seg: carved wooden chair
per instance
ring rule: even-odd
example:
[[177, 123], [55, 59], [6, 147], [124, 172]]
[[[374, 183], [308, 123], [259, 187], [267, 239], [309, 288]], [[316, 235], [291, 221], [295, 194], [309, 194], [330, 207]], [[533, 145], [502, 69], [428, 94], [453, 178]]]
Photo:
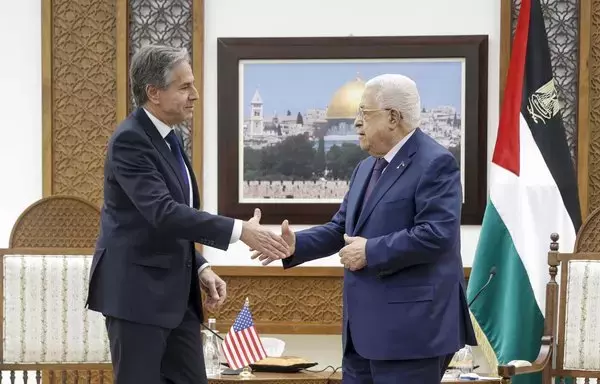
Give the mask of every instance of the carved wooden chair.
[[21, 376], [23, 382], [48, 383], [111, 383], [112, 379], [109, 348], [104, 321], [101, 315], [87, 310], [84, 306], [87, 293], [87, 286], [93, 251], [98, 233], [100, 216], [98, 208], [79, 198], [64, 196], [52, 196], [34, 203], [23, 212], [14, 225], [9, 242], [9, 248], [0, 250], [0, 260], [2, 303], [0, 307], [4, 319], [0, 324], [4, 336], [0, 354], [0, 370], [7, 373], [12, 384], [17, 376]]
[[[498, 373], [503, 383], [510, 384], [512, 378], [519, 375], [542, 372], [542, 384], [559, 383], [570, 383], [577, 384], [600, 383], [600, 209], [596, 209], [588, 218], [578, 232], [573, 253], [559, 253], [558, 234], [552, 234], [548, 259], [550, 279], [547, 285], [544, 332], [541, 342], [541, 346], [537, 359], [529, 364], [512, 364], [498, 366]], [[555, 280], [560, 267], [560, 284]]]

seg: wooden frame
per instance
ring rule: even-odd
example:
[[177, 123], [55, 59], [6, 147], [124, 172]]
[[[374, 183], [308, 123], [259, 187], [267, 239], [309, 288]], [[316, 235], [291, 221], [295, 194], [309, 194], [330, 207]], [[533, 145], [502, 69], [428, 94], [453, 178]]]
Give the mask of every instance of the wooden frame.
[[579, 47], [578, 112], [577, 121], [578, 125], [577, 138], [577, 177], [582, 218], [585, 219], [592, 210], [589, 203], [589, 187], [590, 135], [591, 131], [590, 112], [590, 69], [589, 64], [591, 45], [591, 36], [592, 0], [580, 0], [579, 24]]
[[511, 33], [512, 13], [512, 0], [500, 0], [501, 4], [500, 47], [499, 82], [499, 109], [501, 109], [503, 99], [504, 91], [506, 84], [509, 66], [510, 64], [510, 57], [512, 41]]
[[49, 0], [41, 0], [41, 11], [42, 19], [41, 32], [42, 86], [42, 188], [43, 196], [48, 196], [52, 194], [52, 114], [53, 110], [52, 99], [52, 33], [52, 2]]
[[[303, 276], [322, 277], [343, 278], [344, 271], [342, 267], [303, 267], [284, 270], [279, 268], [254, 266], [245, 267], [231, 266], [215, 266], [211, 268], [220, 276], [254, 276], [258, 277], [265, 276]], [[472, 268], [470, 267], [464, 267], [463, 269], [465, 278], [468, 283]]]
[[[54, 59], [53, 54], [53, 47], [55, 43], [53, 8], [55, 0], [41, 0], [42, 14], [42, 152], [42, 159], [43, 197], [63, 192], [56, 190], [55, 185], [53, 141], [54, 116], [55, 106], [53, 96], [54, 83], [53, 72]], [[204, 94], [203, 70], [204, 64], [204, 0], [194, 0], [192, 11], [192, 48], [193, 70], [199, 95], [197, 106], [194, 111], [192, 131], [192, 157], [191, 162], [198, 184], [199, 191], [203, 191], [203, 144]], [[129, 3], [125, 0], [117, 0], [115, 4], [115, 28], [116, 34], [114, 43], [115, 49], [115, 75], [114, 79], [116, 92], [115, 119], [114, 125], [103, 127], [108, 132], [112, 132], [117, 124], [127, 117], [128, 113], [129, 95], [128, 75], [129, 55]], [[89, 191], [79, 191], [77, 186], [73, 185], [71, 194], [86, 198]], [[101, 185], [101, 180], [96, 184]]]
[[239, 98], [239, 61], [246, 59], [299, 59], [341, 59], [432, 58], [466, 58], [465, 117], [465, 163], [470, 164], [465, 169], [465, 203], [463, 207], [462, 224], [481, 224], [486, 203], [487, 169], [487, 85], [488, 49], [487, 36], [426, 36], [420, 37], [357, 37], [315, 38], [222, 38], [218, 40], [218, 71], [219, 187], [219, 214], [245, 219], [252, 216], [253, 209], [258, 206], [262, 211], [262, 224], [279, 224], [284, 218], [295, 224], [315, 224], [329, 221], [339, 207], [339, 203], [323, 203], [313, 204], [299, 203], [272, 204], [239, 203], [238, 173], [240, 132], [239, 113], [236, 102]]

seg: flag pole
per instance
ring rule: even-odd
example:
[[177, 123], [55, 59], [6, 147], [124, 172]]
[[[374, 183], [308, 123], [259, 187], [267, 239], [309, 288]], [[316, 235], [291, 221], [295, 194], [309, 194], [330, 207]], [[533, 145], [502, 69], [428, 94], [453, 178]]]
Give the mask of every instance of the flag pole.
[[[245, 366], [238, 376], [240, 380], [249, 380], [255, 377], [255, 376], [252, 372], [251, 368], [249, 366]], [[249, 303], [249, 299], [250, 298], [246, 297], [244, 305], [249, 308], [250, 304]]]

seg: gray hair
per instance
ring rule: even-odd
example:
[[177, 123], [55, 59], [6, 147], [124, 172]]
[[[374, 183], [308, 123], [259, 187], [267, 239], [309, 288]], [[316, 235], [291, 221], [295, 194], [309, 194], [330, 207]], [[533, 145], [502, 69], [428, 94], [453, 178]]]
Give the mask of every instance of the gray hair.
[[130, 68], [130, 78], [132, 95], [136, 106], [142, 106], [148, 101], [147, 88], [150, 84], [164, 90], [171, 81], [172, 70], [181, 62], [191, 62], [187, 49], [183, 48], [177, 48], [160, 45], [147, 45], [140, 48], [132, 57]]
[[402, 119], [408, 126], [408, 128], [413, 129], [418, 127], [420, 123], [421, 104], [418, 90], [415, 82], [411, 79], [405, 76], [397, 74], [386, 74], [375, 77], [365, 83], [366, 87], [371, 88], [375, 91], [375, 98], [379, 108], [388, 108], [395, 109], [402, 114]]

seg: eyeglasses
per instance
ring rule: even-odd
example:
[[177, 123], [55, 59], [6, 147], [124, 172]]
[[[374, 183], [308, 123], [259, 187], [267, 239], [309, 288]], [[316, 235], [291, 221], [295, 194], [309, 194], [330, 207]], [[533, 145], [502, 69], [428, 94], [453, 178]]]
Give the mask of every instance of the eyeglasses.
[[403, 119], [402, 113], [396, 109], [392, 108], [374, 109], [369, 109], [359, 108], [357, 112], [357, 117], [359, 120], [363, 120], [365, 115], [365, 111], [367, 113], [383, 111], [396, 111], [398, 115], [401, 120]]

